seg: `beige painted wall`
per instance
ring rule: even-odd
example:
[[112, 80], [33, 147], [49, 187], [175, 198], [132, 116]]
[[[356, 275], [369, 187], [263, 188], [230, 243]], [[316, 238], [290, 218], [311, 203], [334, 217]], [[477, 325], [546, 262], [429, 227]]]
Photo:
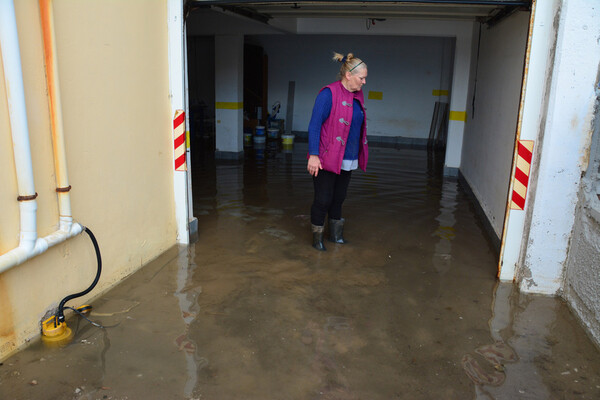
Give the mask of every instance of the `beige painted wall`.
[[[167, 9], [165, 0], [106, 0], [100, 1], [54, 0], [54, 13], [66, 143], [73, 215], [76, 221], [90, 228], [97, 237], [103, 256], [103, 273], [99, 284], [88, 297], [93, 297], [108, 289], [174, 244], [176, 240], [176, 230], [173, 191], [171, 123], [169, 92], [167, 33]], [[40, 318], [66, 295], [86, 288], [94, 277], [96, 264], [93, 246], [84, 234], [51, 249], [45, 253], [0, 275], [0, 361], [28, 340], [38, 336]], [[15, 2], [21, 49], [35, 181], [38, 198], [38, 235], [45, 236], [58, 228], [58, 215], [45, 80], [39, 10], [37, 0], [20, 0]], [[16, 180], [3, 71], [0, 67], [0, 244], [0, 255], [18, 245], [19, 227]], [[72, 301], [76, 306], [86, 298]]]

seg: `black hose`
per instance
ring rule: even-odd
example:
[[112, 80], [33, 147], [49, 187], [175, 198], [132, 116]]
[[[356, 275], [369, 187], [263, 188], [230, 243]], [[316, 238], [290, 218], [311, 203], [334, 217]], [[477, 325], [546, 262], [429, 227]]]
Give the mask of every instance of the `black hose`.
[[97, 241], [93, 233], [86, 227], [84, 227], [84, 231], [88, 234], [93, 244], [95, 250], [97, 261], [97, 272], [94, 280], [88, 288], [81, 292], [69, 295], [62, 300], [59, 304], [57, 312], [56, 317], [60, 323], [64, 322], [65, 318], [64, 313], [65, 304], [69, 301], [75, 298], [83, 296], [90, 292], [94, 288], [98, 282], [101, 274], [102, 263], [100, 251]]

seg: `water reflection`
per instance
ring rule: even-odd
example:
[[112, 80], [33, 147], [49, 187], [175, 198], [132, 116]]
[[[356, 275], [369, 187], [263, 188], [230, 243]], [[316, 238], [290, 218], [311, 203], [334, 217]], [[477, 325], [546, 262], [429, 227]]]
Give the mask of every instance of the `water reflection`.
[[543, 360], [549, 361], [552, 357], [551, 330], [557, 319], [557, 303], [554, 299], [538, 296], [526, 296], [518, 294], [516, 288], [510, 283], [498, 283], [495, 288], [492, 304], [492, 317], [489, 322], [492, 343], [478, 347], [473, 353], [463, 356], [462, 363], [465, 372], [475, 384], [476, 399], [545, 399], [553, 397], [549, 385], [544, 381]]
[[95, 316], [111, 327], [104, 332], [82, 322], [76, 341], [57, 352], [33, 345], [0, 365], [0, 399], [152, 399], [354, 399], [385, 400], [402, 398], [419, 399], [600, 398], [600, 356], [563, 303], [556, 299], [520, 295], [509, 285], [495, 285], [496, 260], [461, 186], [440, 177], [439, 168], [430, 166], [424, 151], [372, 147], [368, 173], [353, 174], [345, 209], [349, 245], [330, 245], [327, 252], [316, 254], [310, 245], [309, 214], [313, 183], [306, 170], [307, 143], [297, 143], [292, 153], [266, 151], [263, 164], [257, 163], [250, 147], [242, 164], [193, 160], [194, 208], [199, 221], [199, 241], [190, 247], [174, 247], [93, 302]]
[[458, 184], [457, 179], [445, 178], [442, 185], [441, 197], [439, 205], [439, 215], [435, 218], [439, 225], [433, 235], [439, 239], [434, 247], [433, 256], [433, 265], [439, 274], [444, 274], [451, 268], [452, 262], [452, 242], [456, 235], [455, 228], [456, 219], [454, 214], [457, 206]]
[[192, 279], [193, 274], [197, 267], [193, 259], [195, 244], [189, 246], [186, 252], [182, 252], [176, 261], [177, 267], [177, 288], [174, 294], [178, 299], [181, 314], [184, 324], [181, 334], [176, 337], [175, 342], [177, 349], [185, 355], [187, 378], [183, 391], [185, 398], [191, 397], [198, 381], [198, 373], [200, 369], [208, 365], [208, 360], [200, 356], [198, 347], [195, 341], [191, 338], [190, 331], [190, 325], [197, 319], [200, 309], [197, 300], [202, 291], [202, 286], [194, 283]]
[[238, 214], [243, 206], [244, 192], [243, 194], [244, 183], [244, 170], [235, 164], [225, 163], [216, 164], [216, 193], [215, 197], [216, 203], [216, 212], [219, 214]]

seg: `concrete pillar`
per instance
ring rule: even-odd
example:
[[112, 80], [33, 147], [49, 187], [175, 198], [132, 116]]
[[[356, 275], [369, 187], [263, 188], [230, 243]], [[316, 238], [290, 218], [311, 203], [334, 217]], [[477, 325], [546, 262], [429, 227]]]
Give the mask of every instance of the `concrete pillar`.
[[450, 102], [450, 111], [444, 170], [444, 175], [449, 176], [458, 176], [458, 171], [461, 162], [463, 138], [465, 126], [467, 119], [467, 101], [469, 85], [469, 77], [471, 64], [472, 42], [473, 33], [472, 30], [461, 30], [456, 37], [456, 42], [451, 95]]
[[[548, 107], [541, 125], [540, 139], [537, 144], [539, 158], [536, 183], [530, 186], [531, 194], [528, 215], [530, 219], [529, 234], [525, 236], [526, 244], [519, 276], [521, 291], [549, 294], [556, 294], [562, 288], [564, 268], [571, 239], [582, 171], [587, 168], [595, 111], [598, 70], [600, 63], [600, 11], [597, 0], [562, 1], [558, 24], [559, 28], [551, 82], [547, 87]], [[541, 8], [550, 2], [538, 1], [536, 7]]]
[[224, 159], [241, 159], [243, 155], [243, 69], [244, 35], [224, 35], [215, 37], [215, 91], [216, 147], [216, 157]]

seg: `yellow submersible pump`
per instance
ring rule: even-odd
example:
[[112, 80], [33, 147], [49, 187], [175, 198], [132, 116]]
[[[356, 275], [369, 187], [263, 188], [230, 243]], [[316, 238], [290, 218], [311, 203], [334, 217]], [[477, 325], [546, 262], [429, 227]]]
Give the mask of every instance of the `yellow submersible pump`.
[[[85, 305], [75, 308], [69, 307], [65, 307], [66, 303], [71, 300], [85, 295], [91, 291], [97, 284], [101, 274], [102, 264], [101, 255], [97, 241], [91, 230], [84, 226], [84, 231], [88, 234], [93, 244], [97, 260], [97, 270], [95, 278], [91, 285], [83, 291], [66, 296], [60, 303], [55, 314], [42, 322], [42, 340], [46, 345], [53, 346], [62, 346], [68, 344], [74, 336], [72, 329], [68, 327], [65, 320], [64, 311], [65, 308], [72, 310], [87, 320], [84, 314], [90, 311], [92, 307], [89, 305]], [[100, 327], [100, 325], [88, 320], [94, 325]]]

